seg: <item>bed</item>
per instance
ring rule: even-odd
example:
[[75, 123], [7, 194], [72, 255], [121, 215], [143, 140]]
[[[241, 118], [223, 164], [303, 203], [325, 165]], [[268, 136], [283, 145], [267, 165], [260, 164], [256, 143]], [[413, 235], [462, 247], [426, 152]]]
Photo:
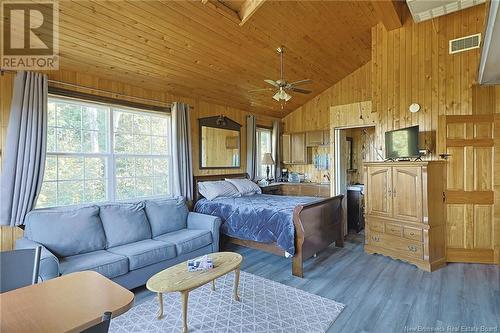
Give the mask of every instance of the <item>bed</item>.
[[236, 198], [219, 198], [209, 201], [202, 197], [198, 191], [198, 183], [205, 181], [223, 180], [227, 178], [246, 178], [247, 174], [229, 174], [225, 175], [194, 176], [195, 211], [220, 217], [223, 223], [221, 229], [225, 241], [240, 245], [265, 251], [284, 256], [292, 256], [292, 274], [299, 277], [303, 277], [303, 261], [335, 242], [336, 246], [343, 247], [342, 195], [328, 198], [280, 196], [261, 194]]

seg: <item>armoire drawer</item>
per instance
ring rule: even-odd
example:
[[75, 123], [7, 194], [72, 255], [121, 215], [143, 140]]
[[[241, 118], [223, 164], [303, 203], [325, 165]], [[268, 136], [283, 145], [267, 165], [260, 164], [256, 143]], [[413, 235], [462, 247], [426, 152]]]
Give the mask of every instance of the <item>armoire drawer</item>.
[[403, 237], [408, 239], [415, 240], [421, 242], [423, 233], [422, 234], [422, 229], [419, 229], [405, 226], [404, 229], [403, 233]]
[[384, 222], [370, 219], [367, 223], [369, 225], [370, 229], [370, 230], [381, 233], [384, 233]]
[[371, 245], [383, 248], [392, 251], [396, 252], [404, 256], [409, 257], [421, 259], [423, 258], [423, 244], [421, 243], [387, 235], [375, 233], [372, 233], [367, 241]]
[[391, 223], [386, 223], [385, 229], [385, 233], [388, 234], [399, 237], [402, 237], [403, 233], [403, 227], [400, 225], [395, 224]]

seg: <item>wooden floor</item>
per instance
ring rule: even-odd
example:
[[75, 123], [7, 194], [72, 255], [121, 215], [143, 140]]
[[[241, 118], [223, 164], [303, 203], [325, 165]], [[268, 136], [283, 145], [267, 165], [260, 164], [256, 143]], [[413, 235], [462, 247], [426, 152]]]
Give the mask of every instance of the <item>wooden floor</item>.
[[[489, 332], [500, 332], [500, 267], [491, 265], [467, 264], [448, 264], [446, 267], [432, 273], [424, 272], [411, 265], [378, 255], [370, 255], [363, 253], [363, 235], [349, 235], [344, 248], [330, 247], [305, 263], [304, 279], [293, 277], [290, 271], [290, 260], [255, 250], [234, 246], [229, 249], [241, 253], [244, 257], [242, 270], [346, 304], [347, 306], [327, 332], [410, 332], [418, 327], [430, 329], [434, 327], [434, 332], [465, 332], [462, 326], [470, 332], [475, 329], [479, 332], [487, 332], [480, 327], [490, 328]], [[154, 296], [143, 289], [136, 290], [137, 302]]]

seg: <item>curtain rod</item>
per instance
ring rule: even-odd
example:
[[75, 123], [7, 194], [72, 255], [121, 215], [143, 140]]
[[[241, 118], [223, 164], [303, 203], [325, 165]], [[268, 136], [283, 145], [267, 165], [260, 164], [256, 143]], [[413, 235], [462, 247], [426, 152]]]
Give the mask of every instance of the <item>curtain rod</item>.
[[[84, 89], [89, 90], [95, 92], [110, 94], [115, 96], [124, 97], [129, 99], [133, 99], [138, 101], [160, 103], [170, 107], [172, 103], [168, 103], [156, 100], [144, 98], [137, 97], [123, 94], [101, 89], [93, 88], [76, 84], [61, 81], [53, 80], [49, 79], [48, 82], [51, 83], [59, 85], [68, 86], [76, 88]], [[192, 107], [190, 106], [190, 108], [194, 108]]]
[[[171, 103], [164, 102], [156, 100], [144, 98], [137, 97], [123, 94], [101, 89], [93, 88], [72, 83], [60, 81], [49, 79], [48, 82], [50, 83], [77, 88], [86, 89], [91, 91], [109, 94], [116, 96], [124, 97], [130, 99], [134, 99], [140, 101], [159, 103], [163, 104], [166, 106], [170, 107]], [[14, 74], [18, 72], [9, 70], [1, 70], [1, 74], [5, 73], [12, 73]], [[190, 109], [194, 109], [194, 106], [190, 105]]]

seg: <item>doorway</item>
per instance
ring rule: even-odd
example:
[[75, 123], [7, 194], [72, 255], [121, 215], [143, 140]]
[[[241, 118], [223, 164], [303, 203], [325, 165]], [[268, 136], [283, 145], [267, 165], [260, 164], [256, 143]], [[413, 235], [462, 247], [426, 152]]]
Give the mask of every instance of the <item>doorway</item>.
[[371, 126], [343, 127], [334, 129], [334, 185], [335, 195], [343, 194], [345, 199], [342, 204], [343, 208], [343, 218], [345, 234], [352, 233], [360, 233], [364, 228], [364, 177], [363, 166], [365, 162], [383, 159], [375, 146], [375, 125]]

